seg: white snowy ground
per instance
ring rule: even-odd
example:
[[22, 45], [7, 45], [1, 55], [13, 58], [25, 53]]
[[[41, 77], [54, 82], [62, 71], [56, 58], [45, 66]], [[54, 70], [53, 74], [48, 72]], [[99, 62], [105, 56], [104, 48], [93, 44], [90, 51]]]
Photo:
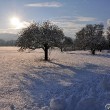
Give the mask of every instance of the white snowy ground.
[[17, 52], [18, 48], [14, 47], [0, 47], [0, 110], [105, 110], [105, 106], [109, 106], [105, 104], [110, 104], [110, 54], [105, 52], [101, 53], [97, 53], [97, 55], [93, 56], [87, 51], [79, 51], [65, 52], [61, 53], [61, 52], [57, 50], [53, 50], [49, 56], [51, 60], [49, 62], [45, 62], [42, 60], [43, 56], [43, 51], [39, 49], [35, 51], [31, 51], [30, 53], [26, 52], [20, 53], [22, 52]]

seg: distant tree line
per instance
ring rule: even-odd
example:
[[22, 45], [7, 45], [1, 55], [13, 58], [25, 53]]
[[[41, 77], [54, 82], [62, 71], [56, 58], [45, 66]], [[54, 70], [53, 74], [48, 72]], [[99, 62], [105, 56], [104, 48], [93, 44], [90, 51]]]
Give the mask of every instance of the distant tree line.
[[15, 40], [6, 41], [2, 39], [0, 39], [0, 46], [15, 46], [16, 42]]

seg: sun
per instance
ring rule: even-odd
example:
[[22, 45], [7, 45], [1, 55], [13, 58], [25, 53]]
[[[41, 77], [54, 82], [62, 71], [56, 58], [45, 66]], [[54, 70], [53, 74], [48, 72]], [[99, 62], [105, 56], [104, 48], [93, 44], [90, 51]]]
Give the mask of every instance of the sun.
[[12, 17], [10, 20], [11, 25], [15, 27], [14, 28], [18, 29], [22, 28], [22, 23], [20, 21], [19, 17]]
[[16, 25], [15, 26], [20, 24], [20, 21], [18, 17], [12, 17], [10, 20], [12, 25]]

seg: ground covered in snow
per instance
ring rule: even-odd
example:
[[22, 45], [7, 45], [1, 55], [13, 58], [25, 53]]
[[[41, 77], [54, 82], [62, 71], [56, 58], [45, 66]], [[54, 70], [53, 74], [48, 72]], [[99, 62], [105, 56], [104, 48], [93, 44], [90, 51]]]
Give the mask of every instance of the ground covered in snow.
[[94, 56], [92, 55], [87, 51], [80, 51], [64, 52], [62, 53], [58, 50], [53, 50], [49, 53], [50, 61], [48, 62], [44, 62], [43, 59], [44, 54], [42, 50], [40, 49], [34, 51], [28, 52], [29, 51], [23, 52], [17, 52], [18, 48], [14, 47], [0, 47], [0, 110], [106, 110], [110, 103], [110, 54], [105, 51]]

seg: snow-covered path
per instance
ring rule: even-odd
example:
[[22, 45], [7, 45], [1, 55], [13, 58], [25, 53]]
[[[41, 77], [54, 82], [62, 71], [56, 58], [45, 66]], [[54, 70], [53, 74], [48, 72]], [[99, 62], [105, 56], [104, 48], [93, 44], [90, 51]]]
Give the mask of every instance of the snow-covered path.
[[[65, 110], [80, 110], [80, 105], [82, 106], [85, 104], [81, 102], [84, 98], [84, 100], [88, 97], [94, 97], [94, 100], [99, 104], [96, 104], [102, 108], [99, 110], [103, 110], [106, 104], [110, 102], [110, 68], [110, 54], [104, 53], [99, 54], [99, 53], [95, 56], [90, 55], [89, 52], [85, 51], [86, 52], [82, 51], [66, 52], [62, 53], [61, 52], [57, 50], [53, 50], [50, 55], [50, 60], [51, 61], [47, 62], [42, 61], [43, 55], [43, 51], [41, 50], [31, 51], [30, 53], [26, 52], [21, 53], [17, 51], [19, 49], [15, 47], [0, 47], [0, 110], [10, 110], [10, 107], [14, 106], [17, 110], [38, 110], [37, 106], [38, 107], [40, 108], [44, 106], [49, 106], [50, 100], [57, 97], [62, 96], [67, 102], [67, 106], [70, 105], [68, 106], [70, 107], [65, 107]], [[72, 100], [71, 96], [74, 96], [72, 95], [76, 96], [76, 100], [75, 97], [72, 104], [68, 100]]]

